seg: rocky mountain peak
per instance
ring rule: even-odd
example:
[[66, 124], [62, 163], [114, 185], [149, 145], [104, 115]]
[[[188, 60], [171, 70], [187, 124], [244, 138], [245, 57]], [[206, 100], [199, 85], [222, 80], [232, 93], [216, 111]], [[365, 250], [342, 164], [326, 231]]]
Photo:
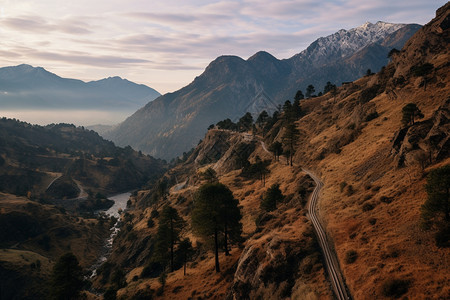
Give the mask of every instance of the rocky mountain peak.
[[326, 62], [329, 62], [330, 58], [331, 57], [337, 60], [348, 56], [370, 44], [378, 42], [385, 38], [389, 35], [407, 25], [405, 24], [396, 24], [379, 21], [375, 24], [367, 22], [360, 26], [349, 30], [342, 29], [331, 35], [319, 38], [314, 42], [305, 50], [292, 58], [299, 60], [305, 59], [313, 65], [321, 65]]

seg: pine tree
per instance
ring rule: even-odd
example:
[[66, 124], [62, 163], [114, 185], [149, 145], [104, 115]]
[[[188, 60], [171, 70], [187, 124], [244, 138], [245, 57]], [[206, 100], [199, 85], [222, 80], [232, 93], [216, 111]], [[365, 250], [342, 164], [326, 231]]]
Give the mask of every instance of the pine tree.
[[59, 258], [53, 269], [51, 279], [51, 299], [64, 300], [69, 299], [79, 299], [79, 295], [83, 285], [83, 278], [82, 269], [79, 263], [77, 258], [71, 253], [67, 253]]
[[426, 190], [428, 195], [428, 198], [422, 207], [422, 216], [426, 219], [430, 219], [435, 218], [441, 214], [446, 222], [450, 222], [450, 164], [442, 167], [432, 170], [429, 174], [427, 178]]
[[190, 242], [189, 238], [185, 238], [187, 239], [183, 239], [180, 243], [177, 250], [177, 253], [180, 257], [182, 259], [184, 271], [184, 275], [186, 275], [186, 267], [187, 263], [192, 257], [194, 253], [194, 249], [193, 249], [191, 241]]
[[303, 100], [304, 98], [304, 96], [301, 90], [298, 90], [295, 95], [294, 100]]
[[195, 196], [194, 201], [194, 205], [191, 216], [192, 220], [192, 227], [195, 234], [207, 240], [213, 240], [215, 253], [215, 266], [216, 272], [220, 272], [219, 257], [219, 242], [220, 236], [223, 236], [224, 247], [226, 256], [228, 253], [228, 243], [231, 241], [240, 241], [242, 230], [242, 225], [240, 221], [242, 217], [239, 206], [239, 202], [235, 199], [231, 191], [224, 185], [220, 183], [210, 183], [200, 187]]
[[268, 150], [273, 153], [276, 160], [279, 161], [279, 157], [283, 152], [283, 150], [282, 143], [281, 143], [277, 141], [270, 145]]
[[178, 211], [174, 208], [168, 205], [163, 208], [159, 221], [158, 231], [156, 239], [155, 252], [156, 256], [162, 261], [166, 260], [166, 258], [169, 254], [170, 263], [170, 267], [172, 272], [174, 271], [174, 251], [175, 245], [179, 240], [179, 236], [181, 231], [184, 226], [184, 220], [179, 216]]
[[286, 146], [285, 149], [289, 150], [290, 162], [290, 166], [294, 165], [293, 164], [292, 158], [294, 153], [294, 148], [298, 140], [300, 133], [298, 129], [296, 128], [296, 124], [292, 122], [286, 126], [285, 127], [285, 131], [283, 136], [282, 139]]
[[315, 90], [314, 86], [310, 84], [310, 86], [309, 84], [306, 90], [306, 98], [308, 98], [312, 97], [315, 91]]
[[279, 184], [273, 184], [265, 193], [262, 200], [261, 204], [261, 208], [267, 211], [272, 211], [276, 209], [276, 206], [278, 202], [282, 202], [284, 198], [284, 197], [279, 187]]

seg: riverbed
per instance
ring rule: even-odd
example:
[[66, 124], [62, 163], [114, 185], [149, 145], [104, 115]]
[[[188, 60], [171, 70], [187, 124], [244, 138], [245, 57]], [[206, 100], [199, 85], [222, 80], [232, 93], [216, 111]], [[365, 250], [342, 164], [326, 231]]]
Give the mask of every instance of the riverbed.
[[120, 213], [126, 209], [127, 203], [131, 194], [130, 192], [115, 195], [107, 198], [114, 201], [114, 205], [109, 208], [109, 209], [105, 211], [105, 214], [109, 216], [114, 216], [118, 220], [110, 230], [110, 236], [106, 241], [103, 249], [102, 254], [97, 261], [91, 268], [92, 272], [90, 278], [96, 277], [97, 272], [97, 268], [101, 266], [107, 259], [111, 252], [114, 239], [120, 231]]

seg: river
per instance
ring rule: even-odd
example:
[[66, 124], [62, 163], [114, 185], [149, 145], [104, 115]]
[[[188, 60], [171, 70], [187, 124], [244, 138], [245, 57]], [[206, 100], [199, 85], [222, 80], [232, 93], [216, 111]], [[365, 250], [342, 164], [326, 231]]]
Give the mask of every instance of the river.
[[109, 237], [106, 241], [101, 255], [95, 264], [91, 268], [92, 272], [90, 278], [94, 278], [97, 274], [97, 270], [107, 259], [111, 252], [112, 247], [114, 239], [120, 231], [120, 213], [126, 209], [127, 203], [131, 194], [130, 192], [115, 195], [107, 198], [114, 201], [114, 205], [109, 208], [108, 210], [104, 211], [106, 215], [110, 216], [114, 216], [118, 220], [110, 230], [111, 232]]

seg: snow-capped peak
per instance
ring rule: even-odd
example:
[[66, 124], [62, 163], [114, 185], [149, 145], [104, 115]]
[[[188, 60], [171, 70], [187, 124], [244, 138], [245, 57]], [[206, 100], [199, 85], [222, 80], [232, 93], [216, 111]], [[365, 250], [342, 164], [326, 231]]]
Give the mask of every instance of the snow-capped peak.
[[342, 29], [335, 33], [326, 37], [321, 37], [314, 42], [297, 56], [307, 58], [312, 64], [319, 65], [323, 63], [325, 59], [329, 61], [331, 56], [335, 56], [335, 59], [342, 58], [352, 54], [370, 44], [378, 42], [390, 34], [407, 25], [405, 24], [396, 24], [379, 21], [374, 24], [370, 22], [367, 22], [360, 26], [349, 30]]

